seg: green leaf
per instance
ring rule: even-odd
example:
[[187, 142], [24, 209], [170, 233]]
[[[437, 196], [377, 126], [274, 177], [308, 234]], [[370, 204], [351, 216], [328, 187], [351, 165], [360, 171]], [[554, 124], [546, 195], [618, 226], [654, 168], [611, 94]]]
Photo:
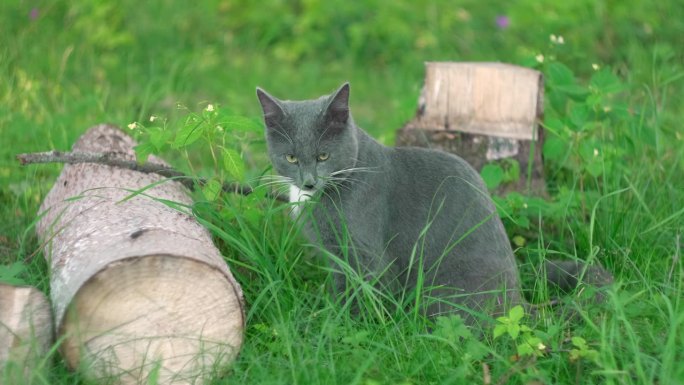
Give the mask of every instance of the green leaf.
[[493, 335], [494, 339], [495, 339], [507, 332], [507, 325], [503, 324], [499, 324], [494, 327]]
[[491, 352], [488, 346], [484, 344], [475, 338], [472, 338], [467, 342], [466, 347], [466, 352], [472, 360], [481, 360]]
[[136, 159], [139, 164], [144, 164], [147, 160], [149, 156], [155, 152], [155, 147], [151, 143], [147, 142], [143, 142], [134, 147], [134, 150], [136, 155]]
[[223, 150], [223, 164], [224, 168], [228, 173], [231, 177], [238, 181], [243, 181], [245, 176], [245, 166], [244, 162], [242, 158], [238, 152], [232, 149], [227, 148]]
[[171, 138], [171, 133], [162, 129], [159, 127], [154, 127], [150, 129], [150, 134], [149, 138], [150, 142], [155, 148], [157, 152], [162, 151], [164, 147]]
[[568, 67], [561, 63], [557, 62], [553, 62], [548, 65], [546, 72], [546, 78], [548, 83], [553, 86], [564, 86], [575, 85], [575, 78], [573, 72]]
[[437, 318], [434, 332], [434, 335], [439, 336], [453, 342], [457, 342], [462, 338], [470, 338], [472, 336], [470, 331], [463, 321], [460, 316], [456, 315], [450, 316], [441, 316]]
[[228, 116], [224, 118], [218, 123], [226, 130], [230, 131], [255, 132], [260, 133], [263, 129], [262, 124], [257, 122], [254, 120], [246, 117], [240, 116]]
[[529, 344], [525, 342], [525, 343], [518, 344], [516, 348], [518, 355], [522, 356], [526, 356], [533, 355], [535, 352], [533, 348]]
[[586, 340], [581, 337], [573, 336], [571, 339], [572, 344], [577, 347], [581, 349], [586, 349], [587, 347]]
[[528, 217], [524, 216], [519, 216], [515, 217], [515, 224], [520, 227], [526, 229], [528, 229], [530, 225], [530, 221]]
[[600, 162], [596, 161], [589, 163], [585, 164], [585, 167], [584, 167], [589, 174], [594, 177], [598, 177], [602, 175], [604, 171], [603, 165]]
[[536, 348], [542, 343], [542, 340], [539, 338], [535, 336], [532, 336], [526, 339], [526, 343]]
[[520, 177], [520, 167], [519, 163], [516, 159], [510, 158], [506, 158], [508, 159], [504, 159], [505, 168], [504, 173], [503, 182], [517, 182]]
[[176, 149], [184, 147], [189, 145], [193, 143], [198, 140], [202, 136], [204, 128], [204, 124], [202, 124], [202, 121], [197, 122], [190, 119], [180, 130], [176, 135], [175, 139], [172, 145], [172, 148]]
[[206, 183], [202, 188], [202, 192], [206, 199], [212, 202], [217, 199], [222, 189], [222, 185], [220, 181], [214, 178]]
[[511, 321], [511, 322], [516, 323], [521, 320], [524, 316], [525, 315], [523, 307], [520, 305], [518, 305], [514, 307], [509, 311], [509, 317]]
[[565, 123], [561, 120], [557, 118], [549, 118], [544, 120], [544, 128], [552, 132], [557, 135], [561, 135], [562, 133], [565, 129]]
[[13, 285], [24, 285], [27, 283], [22, 279], [18, 276], [22, 274], [26, 271], [26, 266], [21, 262], [14, 262], [13, 264], [7, 265], [0, 265], [0, 282], [2, 282]]
[[590, 80], [590, 85], [596, 89], [600, 92], [608, 94], [615, 93], [619, 92], [625, 89], [625, 87], [620, 79], [607, 68], [604, 68], [594, 73]]
[[581, 357], [581, 353], [579, 350], [575, 349], [571, 349], [570, 352], [570, 360], [572, 361], [576, 361]]
[[572, 84], [574, 85], [560, 85], [555, 87], [555, 89], [571, 97], [575, 100], [580, 100], [588, 95], [589, 95], [589, 91], [585, 88], [581, 86]]
[[594, 109], [596, 109], [600, 107], [603, 103], [603, 98], [602, 94], [598, 93], [593, 93], [587, 97], [585, 101], [586, 105], [590, 106]]
[[518, 336], [520, 332], [520, 325], [516, 323], [512, 323], [507, 326], [507, 331], [510, 336], [514, 339], [516, 339]]
[[504, 171], [499, 165], [495, 164], [487, 164], [481, 170], [480, 174], [488, 188], [489, 189], [495, 189], [500, 185], [503, 180], [504, 176]]
[[598, 147], [600, 144], [594, 141], [587, 140], [582, 142], [579, 147], [579, 152], [582, 159], [582, 168], [586, 171], [592, 176], [597, 177], [603, 174], [603, 161], [601, 157], [601, 152]]
[[570, 120], [573, 124], [573, 125], [577, 130], [581, 130], [586, 123], [589, 118], [589, 113], [590, 113], [589, 109], [586, 104], [576, 104], [571, 108], [570, 115]]
[[543, 147], [543, 154], [545, 159], [555, 161], [559, 161], [563, 159], [569, 148], [568, 144], [562, 139], [558, 137], [550, 137], [545, 140]]

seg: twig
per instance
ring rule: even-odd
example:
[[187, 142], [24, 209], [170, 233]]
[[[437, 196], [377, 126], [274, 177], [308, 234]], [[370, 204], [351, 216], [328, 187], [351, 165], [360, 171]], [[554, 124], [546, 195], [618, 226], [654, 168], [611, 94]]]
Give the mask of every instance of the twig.
[[491, 385], [491, 376], [490, 369], [488, 365], [488, 364], [483, 362], [482, 364], [483, 378], [483, 384], [486, 385]]
[[[180, 182], [187, 188], [194, 191], [197, 185], [202, 186], [206, 184], [207, 180], [203, 178], [194, 178], [170, 167], [165, 165], [149, 162], [142, 164], [135, 161], [122, 158], [123, 154], [115, 152], [100, 153], [78, 152], [62, 152], [53, 150], [46, 152], [17, 154], [16, 158], [22, 165], [33, 164], [56, 163], [76, 164], [79, 163], [90, 163], [104, 165], [126, 169], [139, 172], [156, 174], [167, 178], [171, 178]], [[253, 191], [252, 187], [232, 182], [223, 184], [222, 189], [225, 192], [230, 192], [245, 195], [250, 195]], [[278, 201], [289, 202], [288, 197], [283, 194], [268, 192], [267, 196]]]

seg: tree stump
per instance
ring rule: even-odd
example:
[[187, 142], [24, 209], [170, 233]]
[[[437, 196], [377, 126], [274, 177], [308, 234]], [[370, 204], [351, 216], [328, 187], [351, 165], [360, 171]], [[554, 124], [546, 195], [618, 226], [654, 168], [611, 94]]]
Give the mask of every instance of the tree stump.
[[495, 192], [502, 194], [511, 191], [521, 191], [544, 195], [545, 191], [541, 154], [543, 131], [539, 124], [543, 111], [543, 78], [541, 73], [532, 69], [499, 63], [475, 63], [427, 62], [425, 82], [420, 95], [416, 117], [397, 132], [396, 141], [397, 146], [414, 146], [435, 148], [458, 155], [466, 160], [479, 172], [485, 164], [497, 162], [504, 168], [513, 167], [511, 160], [517, 163], [520, 179], [500, 185]]
[[52, 316], [49, 304], [46, 297], [37, 289], [30, 287], [13, 286], [0, 283], [0, 383], [4, 379], [7, 384], [25, 384], [38, 383], [32, 379], [42, 377], [49, 366], [49, 361], [47, 354], [52, 344]]
[[[37, 224], [37, 231], [42, 240], [48, 241], [45, 251], [51, 270], [51, 293], [58, 336], [63, 339], [61, 350], [69, 366], [81, 369], [90, 379], [125, 384], [147, 383], [149, 377], [156, 377], [159, 384], [198, 384], [231, 361], [238, 352], [243, 340], [244, 320], [242, 292], [212, 240], [209, 232], [183, 209], [193, 204], [180, 182], [165, 180], [159, 176], [103, 165], [82, 163], [66, 165], [41, 206], [42, 216]], [[119, 152], [123, 158], [134, 160], [134, 140], [113, 126], [99, 125], [88, 130], [73, 146], [74, 152]], [[159, 158], [149, 157], [152, 162], [165, 164]]]

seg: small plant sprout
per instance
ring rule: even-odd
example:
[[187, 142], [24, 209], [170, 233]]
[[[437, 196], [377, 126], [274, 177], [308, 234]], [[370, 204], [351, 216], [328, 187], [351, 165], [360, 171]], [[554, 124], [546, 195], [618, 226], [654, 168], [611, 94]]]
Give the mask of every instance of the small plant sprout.
[[586, 340], [580, 337], [575, 336], [570, 339], [574, 347], [574, 348], [570, 350], [570, 361], [576, 361], [583, 358], [596, 362], [598, 358], [598, 353], [595, 349], [590, 349], [587, 344]]
[[509, 312], [507, 316], [497, 318], [497, 324], [494, 329], [493, 334], [495, 339], [507, 333], [516, 344], [516, 348], [518, 356], [542, 356], [546, 351], [547, 347], [540, 338], [534, 335], [534, 330], [521, 322], [525, 314], [522, 306], [519, 305], [512, 308]]

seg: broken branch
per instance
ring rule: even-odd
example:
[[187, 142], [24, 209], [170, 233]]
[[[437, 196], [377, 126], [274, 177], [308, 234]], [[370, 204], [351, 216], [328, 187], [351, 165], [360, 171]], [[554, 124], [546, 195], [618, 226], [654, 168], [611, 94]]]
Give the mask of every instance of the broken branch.
[[[196, 185], [202, 186], [206, 184], [207, 180], [203, 178], [192, 177], [179, 171], [165, 165], [149, 162], [141, 164], [135, 161], [122, 158], [122, 154], [115, 152], [100, 153], [80, 152], [64, 152], [54, 151], [18, 154], [16, 158], [23, 165], [34, 164], [57, 163], [75, 164], [80, 163], [89, 163], [105, 165], [115, 167], [146, 173], [151, 173], [172, 179], [177, 180], [187, 188], [193, 191], [196, 189]], [[233, 182], [228, 182], [223, 184], [222, 189], [225, 192], [230, 192], [245, 195], [250, 195], [253, 191], [252, 187], [243, 185]], [[284, 202], [289, 202], [289, 198], [283, 194], [268, 192], [267, 196], [273, 199]]]

